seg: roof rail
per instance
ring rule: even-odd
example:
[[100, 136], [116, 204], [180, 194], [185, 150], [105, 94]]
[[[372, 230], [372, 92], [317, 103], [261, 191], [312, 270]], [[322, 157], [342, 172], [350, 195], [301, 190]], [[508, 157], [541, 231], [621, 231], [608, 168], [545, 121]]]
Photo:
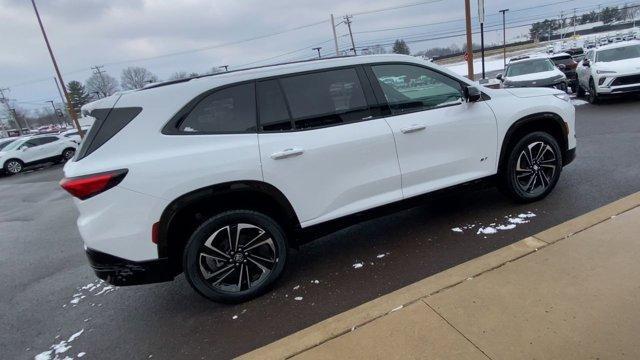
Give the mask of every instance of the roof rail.
[[231, 73], [244, 71], [265, 68], [276, 66], [293, 64], [335, 59], [356, 57], [356, 55], [343, 55], [339, 56], [335, 56], [319, 58], [313, 58], [309, 59], [285, 62], [264, 65], [252, 67], [243, 68], [235, 69], [237, 70], [226, 71], [189, 77], [181, 79], [165, 81], [147, 86], [138, 90], [139, 91], [181, 83], [189, 81], [195, 79], [214, 76]]

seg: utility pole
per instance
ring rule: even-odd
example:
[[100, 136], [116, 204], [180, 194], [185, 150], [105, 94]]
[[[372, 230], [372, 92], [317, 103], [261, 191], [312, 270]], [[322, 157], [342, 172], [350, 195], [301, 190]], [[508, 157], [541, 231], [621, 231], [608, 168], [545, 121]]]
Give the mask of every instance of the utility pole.
[[[66, 101], [65, 103], [64, 97], [60, 88], [57, 78], [54, 76], [53, 78], [55, 82], [57, 90], [59, 94], [63, 107], [66, 106]], [[67, 119], [68, 118], [64, 117], [64, 122], [66, 127], [68, 124]]]
[[[102, 69], [105, 67], [103, 66], [94, 66], [90, 68], [93, 70], [93, 73], [99, 75], [101, 83], [102, 88], [104, 91], [105, 87], [105, 80], [103, 76], [104, 71]], [[103, 97], [107, 97], [106, 93], [102, 93]]]
[[346, 24], [348, 28], [349, 33], [352, 46], [352, 49], [354, 53], [354, 55], [357, 55], [355, 45], [352, 31], [351, 26], [352, 20], [351, 22], [352, 15], [345, 15], [344, 18], [345, 19], [344, 21]]
[[35, 2], [35, 0], [31, 0], [38, 22], [46, 44], [53, 64], [59, 81], [62, 86], [65, 96], [67, 100], [67, 105], [68, 111], [77, 130], [81, 139], [84, 137], [84, 133], [82, 130], [78, 121], [77, 115], [72, 107], [69, 95], [65, 86], [64, 87], [65, 82], [63, 80], [48, 39], [43, 25], [38, 12]]
[[508, 7], [507, 9], [498, 10], [501, 14], [502, 12], [503, 26], [503, 65], [505, 69], [506, 67], [506, 20], [505, 22], [506, 17], [505, 15], [507, 11], [509, 11]]
[[484, 0], [478, 0], [478, 19], [480, 23], [481, 46], [481, 53], [482, 75], [482, 80], [486, 79], [485, 72], [485, 60], [484, 37]]
[[472, 34], [471, 21], [471, 15], [470, 0], [465, 0], [465, 5], [466, 27], [467, 56], [468, 77], [470, 80], [474, 80], [473, 52]]
[[19, 133], [20, 135], [24, 135], [21, 124], [20, 123], [17, 118], [16, 114], [15, 109], [10, 108], [9, 104], [4, 92], [8, 92], [11, 90], [8, 88], [0, 88], [0, 102], [5, 106], [6, 110], [9, 115], [13, 119], [15, 123], [18, 127]]
[[[50, 100], [45, 102], [50, 103], [54, 111], [54, 116], [57, 118], [61, 117], [59, 113], [58, 114], [59, 109], [56, 108], [54, 102], [55, 101]], [[60, 122], [59, 120], [60, 124], [60, 125], [64, 125]]]
[[318, 55], [318, 59], [321, 59], [321, 55], [320, 50], [323, 48], [321, 47], [315, 47], [313, 48], [312, 49], [312, 50], [316, 50]]
[[563, 40], [564, 34], [564, 11], [561, 11], [560, 14], [560, 40]]
[[[22, 130], [22, 126], [18, 120], [17, 112], [16, 112], [15, 108], [11, 108], [10, 111], [11, 111], [16, 123], [17, 123], [20, 128], [20, 133], [24, 135], [24, 133]], [[30, 126], [28, 122], [25, 117], [24, 122], [25, 120], [25, 125], [28, 130], [31, 130]]]
[[330, 16], [334, 42], [336, 54], [336, 56], [339, 56], [339, 49], [336, 31], [336, 26], [333, 13]]
[[576, 16], [577, 18], [576, 12], [576, 8], [574, 8], [573, 11], [574, 15], [573, 13], [573, 29], [574, 27], [573, 35], [575, 39], [576, 33]]

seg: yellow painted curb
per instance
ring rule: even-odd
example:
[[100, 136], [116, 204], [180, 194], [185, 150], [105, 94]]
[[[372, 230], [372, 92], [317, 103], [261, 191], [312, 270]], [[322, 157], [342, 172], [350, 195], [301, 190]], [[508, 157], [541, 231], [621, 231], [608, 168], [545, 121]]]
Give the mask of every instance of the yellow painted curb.
[[581, 216], [502, 248], [451, 268], [332, 317], [265, 346], [243, 355], [238, 359], [287, 359], [334, 338], [340, 336], [398, 309], [413, 303], [425, 297], [438, 293], [512, 261], [516, 260], [552, 243], [572, 235], [640, 205], [640, 191]]

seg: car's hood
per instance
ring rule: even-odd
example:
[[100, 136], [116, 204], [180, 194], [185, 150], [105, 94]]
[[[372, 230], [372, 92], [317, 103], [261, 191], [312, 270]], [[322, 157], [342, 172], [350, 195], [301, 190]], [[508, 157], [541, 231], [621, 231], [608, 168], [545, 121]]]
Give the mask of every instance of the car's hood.
[[526, 98], [542, 96], [546, 96], [556, 94], [562, 94], [563, 92], [559, 90], [547, 88], [508, 88], [504, 90], [517, 97], [522, 98]]
[[640, 58], [632, 58], [634, 59], [629, 59], [610, 62], [599, 62], [594, 64], [596, 70], [607, 71], [613, 71], [621, 73], [640, 73]]
[[553, 69], [553, 70], [522, 75], [516, 76], [511, 76], [504, 78], [509, 81], [516, 82], [530, 81], [542, 79], [547, 79], [560, 76], [564, 74], [558, 69]]

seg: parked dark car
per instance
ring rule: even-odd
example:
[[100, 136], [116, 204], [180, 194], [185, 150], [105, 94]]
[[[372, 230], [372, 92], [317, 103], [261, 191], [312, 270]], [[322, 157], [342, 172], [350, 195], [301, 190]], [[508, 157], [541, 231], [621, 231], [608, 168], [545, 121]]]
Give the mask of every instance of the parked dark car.
[[576, 93], [578, 85], [578, 78], [576, 70], [578, 64], [569, 53], [558, 53], [549, 56], [550, 59], [565, 75], [567, 77], [568, 85], [571, 89], [573, 93]]

